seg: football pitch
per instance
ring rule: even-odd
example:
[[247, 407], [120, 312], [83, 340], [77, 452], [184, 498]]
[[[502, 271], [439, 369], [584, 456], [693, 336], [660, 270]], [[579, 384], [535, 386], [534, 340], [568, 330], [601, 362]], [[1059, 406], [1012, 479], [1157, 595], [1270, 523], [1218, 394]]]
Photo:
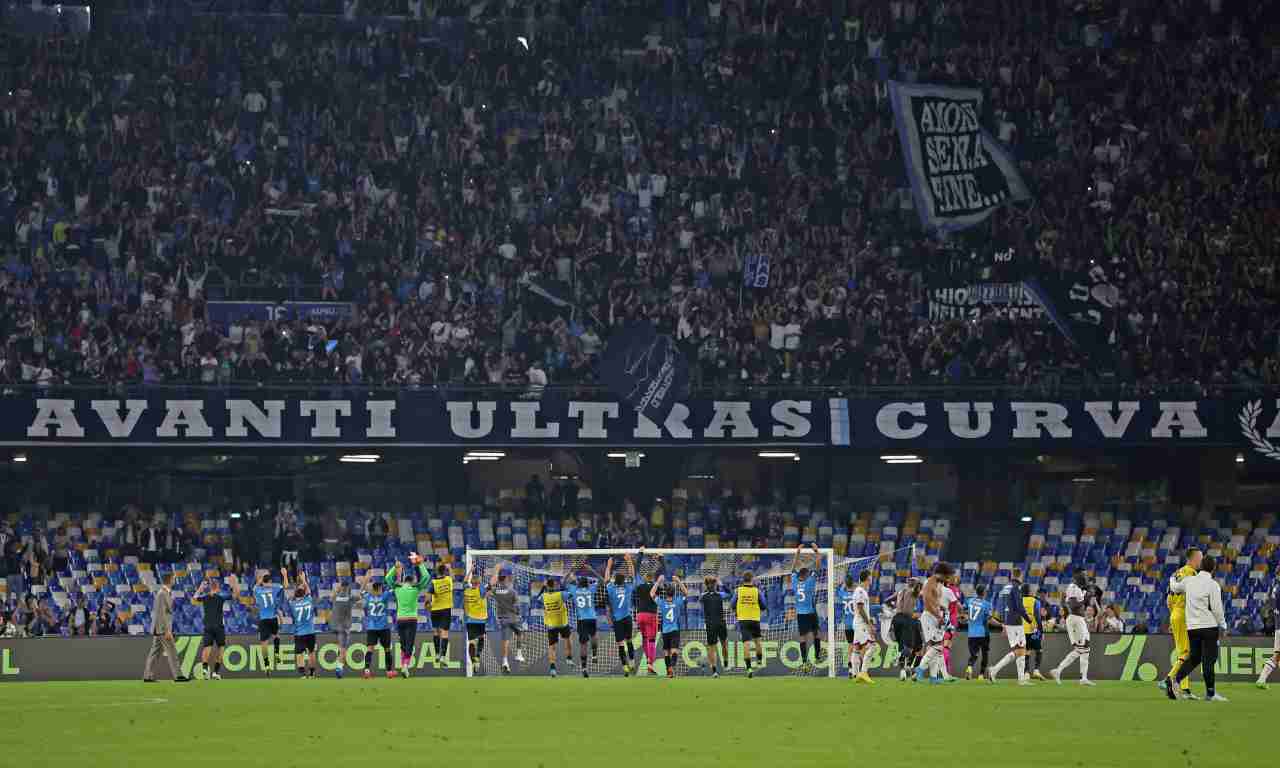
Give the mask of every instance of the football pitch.
[[582, 679], [570, 678], [303, 680], [287, 676], [268, 680], [195, 681], [189, 684], [125, 682], [18, 683], [0, 685], [0, 766], [77, 766], [256, 765], [306, 768], [337, 765], [493, 765], [508, 768], [562, 768], [566, 766], [796, 766], [1090, 766], [1262, 766], [1274, 760], [1275, 733], [1270, 732], [1280, 697], [1240, 683], [1221, 687], [1231, 703], [1170, 702], [1150, 683], [1102, 683], [1094, 689], [1044, 683], [1021, 689], [1011, 681], [933, 686], [882, 679], [874, 686], [856, 685], [845, 679], [781, 678]]

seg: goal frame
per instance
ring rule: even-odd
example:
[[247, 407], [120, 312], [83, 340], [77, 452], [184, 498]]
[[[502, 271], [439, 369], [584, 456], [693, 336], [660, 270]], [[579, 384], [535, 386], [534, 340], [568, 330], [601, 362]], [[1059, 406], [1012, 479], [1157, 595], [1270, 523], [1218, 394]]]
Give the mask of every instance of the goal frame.
[[[540, 557], [575, 556], [594, 557], [611, 556], [616, 557], [640, 552], [639, 548], [551, 549], [468, 549], [465, 555], [465, 571], [470, 573], [475, 557]], [[836, 560], [834, 548], [820, 547], [817, 551], [825, 561], [827, 594], [826, 615], [827, 625], [826, 640], [829, 651], [828, 678], [836, 677], [837, 664], [834, 655], [836, 644], [835, 609], [835, 566]], [[796, 554], [795, 548], [643, 548], [644, 554], [669, 555], [718, 555], [722, 556], [736, 554], [782, 556]], [[469, 678], [474, 676], [470, 653], [465, 653], [465, 675]], [[802, 551], [813, 551], [810, 547]]]

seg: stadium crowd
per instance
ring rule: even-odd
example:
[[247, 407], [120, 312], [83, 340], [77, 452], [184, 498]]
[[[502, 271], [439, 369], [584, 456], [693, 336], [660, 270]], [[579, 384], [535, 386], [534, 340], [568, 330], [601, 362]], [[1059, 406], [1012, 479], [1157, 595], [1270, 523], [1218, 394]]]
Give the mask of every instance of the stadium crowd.
[[[638, 0], [588, 3], [440, 2], [363, 4], [346, 15], [297, 15], [306, 3], [274, 16], [101, 13], [88, 40], [10, 38], [0, 65], [0, 283], [5, 382], [355, 382], [382, 385], [592, 383], [594, 360], [616, 325], [643, 316], [682, 342], [698, 384], [873, 385], [977, 381], [1043, 386], [1072, 382], [1193, 391], [1280, 384], [1276, 175], [1269, 158], [1279, 124], [1272, 4], [1175, 1], [935, 0]], [[1122, 293], [1107, 360], [1088, 359], [1045, 324], [985, 314], [979, 322], [929, 319], [928, 268], [952, 260], [917, 224], [886, 92], [887, 80], [978, 84], [988, 93], [988, 124], [1013, 151], [1037, 198], [952, 241], [962, 252], [1009, 246], [1040, 270], [1074, 270], [1087, 260], [1106, 268]], [[210, 323], [209, 300], [350, 300], [353, 312], [329, 320]]]

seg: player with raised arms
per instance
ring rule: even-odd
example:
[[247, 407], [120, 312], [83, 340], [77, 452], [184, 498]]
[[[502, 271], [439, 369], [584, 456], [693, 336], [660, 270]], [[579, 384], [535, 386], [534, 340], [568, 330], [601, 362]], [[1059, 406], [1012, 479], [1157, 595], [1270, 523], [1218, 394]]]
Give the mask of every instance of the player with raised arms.
[[489, 614], [488, 609], [488, 586], [483, 582], [482, 577], [472, 563], [464, 577], [465, 588], [463, 595], [464, 613], [467, 637], [468, 651], [473, 671], [480, 671]]
[[817, 570], [820, 559], [819, 549], [816, 544], [809, 545], [812, 556], [812, 568], [801, 565], [802, 545], [796, 548], [791, 567], [791, 589], [794, 595], [797, 625], [798, 630], [803, 672], [810, 672], [814, 666], [809, 662], [808, 649], [809, 643], [813, 643], [815, 663], [821, 660], [821, 644], [816, 605], [817, 591]]
[[587, 652], [589, 645], [591, 652], [591, 659], [594, 663], [598, 653], [597, 620], [595, 600], [599, 579], [580, 575], [576, 585], [569, 583], [565, 589], [565, 594], [573, 605], [576, 619], [582, 674], [584, 678], [589, 677], [588, 659]]
[[363, 600], [364, 617], [363, 622], [366, 638], [366, 649], [364, 678], [368, 679], [372, 677], [372, 661], [370, 657], [374, 648], [380, 647], [383, 655], [383, 663], [388, 678], [394, 678], [390, 624], [390, 611], [391, 595], [385, 591], [382, 580], [373, 580], [371, 574], [366, 573], [361, 584], [362, 589], [352, 595], [353, 602]]
[[[299, 568], [298, 576], [299, 580], [290, 603], [293, 622], [294, 648], [298, 672], [301, 678], [315, 677], [318, 660], [316, 649], [315, 605], [304, 569]], [[287, 567], [281, 569], [285, 590], [290, 587]]]
[[627, 572], [614, 571], [614, 559], [610, 558], [607, 563], [604, 577], [606, 588], [608, 607], [619, 657], [623, 670], [624, 677], [630, 675], [634, 668], [635, 660], [633, 617], [633, 598], [635, 587], [634, 580], [635, 568], [631, 556], [628, 552], [624, 557]]
[[749, 645], [754, 641], [755, 659], [757, 665], [763, 666], [763, 646], [761, 636], [761, 623], [763, 600], [762, 592], [754, 582], [753, 572], [748, 571], [742, 574], [742, 583], [735, 588], [732, 602], [741, 640], [744, 644], [744, 653], [748, 679], [753, 677], [752, 658]]
[[335, 673], [335, 677], [340, 679], [344, 676], [346, 656], [350, 641], [350, 633], [353, 613], [352, 609], [355, 603], [352, 589], [349, 581], [345, 577], [338, 579], [332, 598], [332, 609], [329, 616], [328, 622], [330, 629], [336, 636], [339, 652]]
[[436, 659], [447, 661], [452, 620], [454, 580], [449, 565], [440, 562], [436, 568], [436, 576], [430, 582], [431, 591], [430, 608], [433, 631], [433, 643]]
[[416, 567], [416, 572], [405, 572], [400, 562], [396, 562], [394, 570], [387, 571], [385, 579], [386, 586], [393, 591], [397, 607], [396, 627], [400, 645], [400, 675], [405, 678], [410, 677], [410, 669], [416, 650], [416, 638], [418, 622], [418, 609], [421, 592], [432, 585], [431, 575], [423, 559], [415, 552], [411, 552], [409, 558], [410, 564]]
[[842, 605], [845, 636], [848, 647], [848, 678], [866, 684], [875, 684], [866, 669], [866, 661], [874, 641], [870, 612], [870, 598], [868, 590], [871, 576], [871, 569], [864, 569], [855, 580], [854, 574], [847, 574], [844, 583], [837, 591], [837, 599]]
[[1086, 686], [1096, 685], [1088, 678], [1090, 645], [1091, 636], [1085, 617], [1087, 611], [1090, 606], [1096, 607], [1096, 602], [1089, 587], [1088, 578], [1082, 570], [1076, 570], [1066, 591], [1065, 598], [1068, 615], [1066, 622], [1067, 633], [1072, 649], [1060, 663], [1050, 673], [1054, 681], [1061, 686], [1062, 681], [1061, 677], [1066, 668], [1078, 660], [1080, 669], [1080, 684]]
[[517, 594], [514, 587], [512, 569], [508, 566], [503, 566], [491, 578], [491, 594], [493, 595], [495, 611], [501, 634], [502, 672], [510, 674], [509, 653], [513, 638], [515, 647], [515, 659], [517, 663], [523, 663], [525, 659], [522, 653], [520, 644], [524, 628]]
[[[658, 616], [656, 602], [651, 598], [653, 582], [643, 578], [643, 564], [645, 553], [643, 548], [640, 548], [635, 566], [634, 605], [636, 626], [641, 635], [649, 673], [656, 674], [656, 638], [658, 631]], [[663, 556], [657, 555], [656, 574], [662, 574], [664, 570]]]
[[[270, 664], [264, 665], [266, 674], [269, 678], [279, 658], [280, 641], [278, 616], [285, 612], [285, 596], [284, 589], [274, 582], [272, 571], [264, 570], [260, 575], [253, 590], [253, 594], [258, 615], [259, 644], [263, 660], [271, 658]], [[267, 651], [269, 638], [272, 642], [272, 654], [268, 656]]]
[[240, 586], [237, 577], [233, 574], [227, 578], [225, 584], [218, 578], [208, 577], [200, 586], [192, 597], [193, 602], [201, 603], [203, 608], [203, 629], [201, 657], [204, 669], [203, 675], [205, 679], [220, 680], [222, 653], [226, 646], [226, 634], [223, 611], [225, 602], [233, 597], [238, 600], [240, 596]]
[[564, 592], [560, 589], [558, 580], [555, 576], [547, 577], [541, 590], [534, 600], [541, 602], [543, 609], [543, 622], [548, 634], [549, 675], [557, 678], [557, 651], [559, 642], [562, 638], [564, 642], [564, 655], [567, 660], [572, 653], [568, 612]]
[[705, 629], [707, 637], [707, 647], [708, 659], [713, 678], [719, 678], [719, 666], [717, 662], [722, 660], [727, 662], [728, 657], [727, 644], [728, 631], [724, 615], [724, 601], [728, 596], [723, 590], [717, 577], [709, 575], [704, 580], [704, 590], [699, 599], [703, 612]]
[[[684, 609], [688, 590], [679, 578], [673, 576], [673, 584], [665, 584], [665, 576], [660, 575], [651, 589], [651, 595], [654, 599], [658, 609], [661, 622], [663, 644], [666, 666], [666, 674], [668, 678], [675, 678], [675, 668], [679, 660], [681, 623], [680, 618]], [[676, 594], [677, 588], [680, 594]]]

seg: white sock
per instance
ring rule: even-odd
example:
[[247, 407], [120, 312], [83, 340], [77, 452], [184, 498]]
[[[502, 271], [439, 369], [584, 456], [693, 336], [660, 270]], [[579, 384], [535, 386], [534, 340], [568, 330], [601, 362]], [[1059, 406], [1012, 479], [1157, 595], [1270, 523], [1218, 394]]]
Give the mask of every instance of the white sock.
[[1020, 681], [1026, 678], [1026, 673], [1025, 669], [1026, 665], [1026, 656], [1015, 656], [1015, 663], [1018, 675]]
[[860, 673], [862, 666], [862, 659], [861, 654], [855, 651], [849, 656], [849, 671], [851, 675], [855, 676]]
[[931, 671], [931, 676], [935, 678], [941, 678], [947, 676], [945, 673], [945, 657], [940, 649], [935, 652], [933, 660], [933, 665]]
[[1264, 665], [1257, 682], [1260, 683], [1265, 683], [1268, 679], [1276, 667], [1274, 658], [1267, 661]]
[[932, 674], [934, 649], [931, 646], [926, 649], [921, 657], [917, 668], [924, 670], [927, 674]]
[[1086, 681], [1088, 678], [1089, 664], [1089, 656], [1088, 652], [1082, 652], [1079, 656], [1079, 660], [1081, 679]]
[[1007, 665], [1014, 660], [1015, 654], [1011, 651], [993, 666], [990, 670], [991, 677], [994, 678]]
[[1079, 658], [1080, 654], [1077, 650], [1073, 649], [1060, 663], [1055, 669], [1055, 673], [1060, 675], [1061, 673]]

